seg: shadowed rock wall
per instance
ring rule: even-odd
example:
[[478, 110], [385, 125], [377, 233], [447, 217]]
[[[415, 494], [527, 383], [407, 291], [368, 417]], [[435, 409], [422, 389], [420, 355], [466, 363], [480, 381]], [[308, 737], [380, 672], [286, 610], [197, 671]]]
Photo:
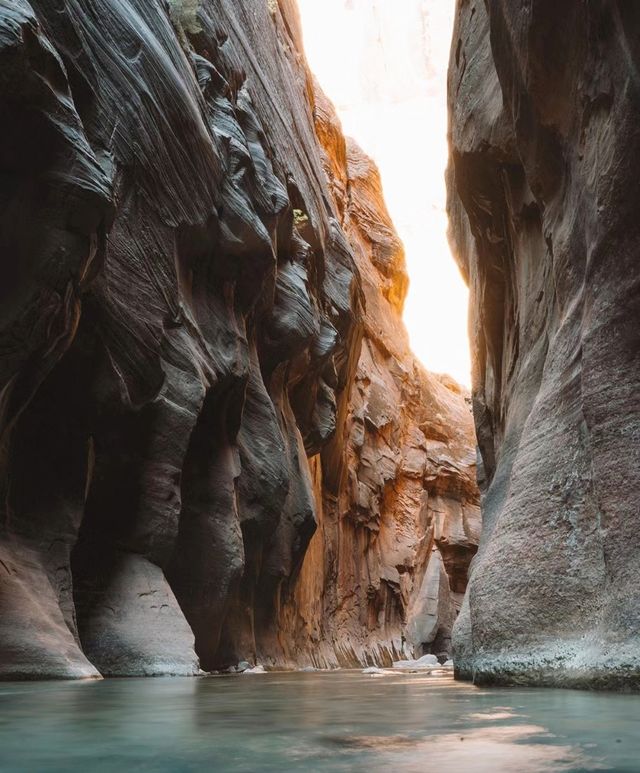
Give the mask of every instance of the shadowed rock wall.
[[295, 7], [259, 0], [0, 0], [0, 271], [0, 502], [0, 678], [194, 673], [264, 654], [274, 663], [285, 662], [291, 633], [283, 623], [283, 611], [294, 587], [327, 490], [341, 497], [345, 466], [336, 461], [318, 483], [319, 455], [340, 457], [364, 329], [364, 293], [339, 206], [328, 187], [312, 111], [313, 89], [303, 58]]
[[453, 241], [472, 290], [471, 319], [474, 355], [473, 402], [482, 463], [483, 534], [466, 601], [454, 633], [457, 674], [478, 680], [586, 686], [637, 687], [640, 682], [640, 544], [637, 526], [640, 497], [640, 338], [639, 204], [640, 8], [634, 3], [610, 2], [459, 1], [449, 74], [451, 145], [449, 186]]
[[360, 293], [351, 251], [329, 203], [309, 106], [307, 76], [286, 18], [265, 2], [187, 2], [23, 0], [0, 4], [2, 196], [3, 285], [2, 324], [3, 493], [0, 663], [5, 676], [197, 672], [197, 652], [205, 669], [225, 661], [271, 632], [280, 583], [296, 572], [315, 526], [315, 505], [307, 461], [334, 433], [336, 398], [345, 387], [352, 352], [358, 350]]

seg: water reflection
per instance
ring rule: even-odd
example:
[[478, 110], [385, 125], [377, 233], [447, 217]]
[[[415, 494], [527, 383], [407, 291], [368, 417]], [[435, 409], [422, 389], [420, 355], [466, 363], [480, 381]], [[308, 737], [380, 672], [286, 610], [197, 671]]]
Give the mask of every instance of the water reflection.
[[189, 771], [386, 771], [451, 771], [536, 773], [540, 771], [639, 771], [640, 752], [640, 697], [563, 691], [479, 689], [442, 677], [389, 673], [379, 680], [354, 672], [335, 672], [216, 677], [199, 679], [153, 679], [76, 683], [0, 684], [0, 771], [78, 772], [155, 771], [162, 773]]

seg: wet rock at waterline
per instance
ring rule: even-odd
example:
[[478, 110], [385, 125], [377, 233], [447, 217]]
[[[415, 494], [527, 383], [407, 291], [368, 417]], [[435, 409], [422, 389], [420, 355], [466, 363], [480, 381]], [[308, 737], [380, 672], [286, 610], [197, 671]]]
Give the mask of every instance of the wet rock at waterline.
[[458, 387], [422, 371], [409, 352], [399, 316], [406, 285], [401, 248], [381, 204], [379, 179], [367, 158], [345, 141], [305, 68], [296, 10], [290, 2], [210, 0], [102, 0], [61, 5], [51, 0], [0, 1], [0, 154], [0, 222], [2, 295], [0, 322], [0, 490], [0, 678], [197, 673], [240, 663], [354, 663], [448, 647], [451, 605], [458, 603], [477, 540], [478, 514], [470, 415]]
[[448, 175], [453, 242], [472, 291], [473, 401], [482, 464], [483, 534], [466, 601], [454, 632], [457, 675], [483, 681], [607, 687], [640, 686], [640, 533], [637, 526], [640, 498], [640, 327], [638, 197], [640, 170], [638, 4], [602, 1], [597, 3], [534, 3], [459, 2], [450, 66], [451, 161]]

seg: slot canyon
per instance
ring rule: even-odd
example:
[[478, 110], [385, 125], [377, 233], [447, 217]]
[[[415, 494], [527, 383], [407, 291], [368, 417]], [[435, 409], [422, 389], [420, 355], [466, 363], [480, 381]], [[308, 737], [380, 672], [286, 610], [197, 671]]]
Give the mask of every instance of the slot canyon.
[[[0, 0], [0, 295], [0, 680], [199, 674], [258, 664], [272, 670], [382, 667], [428, 655], [455, 662], [456, 677], [484, 684], [635, 688], [640, 684], [640, 539], [636, 525], [640, 492], [640, 305], [637, 207], [640, 83], [640, 10], [634, 3], [531, 0], [458, 0], [450, 63], [448, 205], [452, 248], [470, 290], [471, 392], [448, 376], [429, 372], [412, 352], [402, 315], [409, 281], [403, 246], [388, 212], [376, 163], [342, 129], [337, 113], [307, 64], [296, 0]], [[410, 146], [405, 149], [406, 175], [412, 175]]]

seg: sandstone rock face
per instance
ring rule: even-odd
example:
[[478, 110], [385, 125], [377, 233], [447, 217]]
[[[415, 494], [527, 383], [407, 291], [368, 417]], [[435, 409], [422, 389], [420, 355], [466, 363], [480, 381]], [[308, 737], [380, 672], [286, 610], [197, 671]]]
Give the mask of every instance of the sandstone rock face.
[[[353, 149], [343, 167], [359, 191], [353, 204], [331, 191], [312, 110], [313, 88], [302, 54], [296, 11], [288, 0], [0, 0], [0, 277], [0, 678], [194, 674], [265, 654], [274, 664], [296, 659], [291, 641], [316, 646], [298, 627], [293, 596], [321, 587], [327, 599], [313, 608], [336, 617], [331, 631], [356, 630], [351, 613], [343, 624], [334, 608], [357, 578], [356, 596], [369, 598], [367, 635], [348, 647], [374, 650], [379, 638], [399, 640], [395, 622], [379, 634], [381, 609], [393, 617], [415, 597], [414, 639], [437, 638], [452, 605], [441, 567], [464, 574], [475, 535], [467, 522], [468, 430], [454, 430], [448, 451], [448, 410], [465, 420], [464, 400], [438, 380], [416, 371], [408, 356], [398, 315], [405, 281], [390, 224], [379, 216], [369, 163]], [[431, 503], [442, 501], [454, 517], [437, 520], [424, 500], [424, 483], [431, 481]], [[320, 563], [302, 560], [319, 521], [328, 540], [315, 540], [310, 556], [324, 555]], [[420, 379], [430, 386], [433, 408], [414, 406]], [[348, 511], [344, 529], [330, 529], [328, 520]], [[425, 562], [436, 544], [441, 546], [442, 566]], [[337, 558], [323, 553], [342, 539]], [[405, 422], [412, 410], [424, 429]]]
[[470, 411], [461, 388], [450, 379], [429, 374], [410, 352], [401, 314], [407, 287], [403, 250], [386, 210], [378, 170], [356, 144], [344, 138], [330, 102], [316, 89], [315, 111], [317, 131], [324, 150], [324, 165], [343, 227], [353, 248], [365, 298], [363, 339], [351, 389], [339, 405], [340, 431], [311, 464], [317, 492], [319, 528], [313, 538], [289, 602], [285, 606], [281, 629], [289, 632], [288, 658], [319, 666], [389, 663], [394, 659], [418, 657], [428, 651], [445, 656], [450, 650], [451, 629], [466, 587], [468, 566], [477, 548], [480, 526], [476, 472], [475, 442]]
[[483, 537], [454, 637], [458, 675], [478, 680], [563, 685], [631, 687], [640, 685], [640, 539], [637, 527], [640, 497], [640, 290], [637, 188], [640, 163], [638, 5], [605, 1], [593, 3], [493, 2], [458, 1], [449, 80], [451, 121], [450, 210], [454, 243], [471, 287], [474, 360], [474, 411], [483, 466]]
[[236, 661], [272, 632], [280, 585], [296, 572], [315, 526], [316, 508], [306, 455], [316, 453], [335, 431], [335, 404], [346, 383], [350, 355], [357, 347], [360, 292], [351, 251], [329, 201], [309, 105], [307, 73], [300, 60], [295, 14], [265, 2], [127, 0], [71, 3], [52, 0], [0, 2], [1, 193], [2, 285], [2, 521], [0, 543], [0, 673], [4, 676], [81, 676], [102, 674], [198, 673], [198, 655], [204, 668]]

